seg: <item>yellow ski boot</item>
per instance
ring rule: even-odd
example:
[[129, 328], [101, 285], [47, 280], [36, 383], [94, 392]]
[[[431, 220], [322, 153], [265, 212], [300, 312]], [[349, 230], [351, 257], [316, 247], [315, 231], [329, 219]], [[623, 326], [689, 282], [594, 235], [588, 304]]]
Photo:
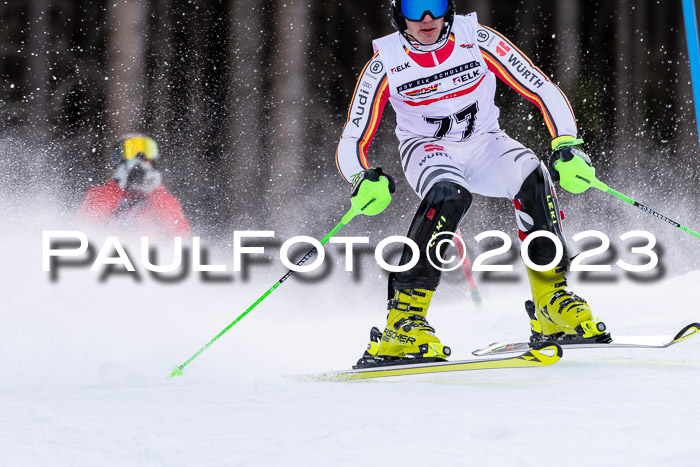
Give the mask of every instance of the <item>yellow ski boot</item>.
[[583, 342], [593, 341], [598, 342], [609, 342], [611, 339], [604, 323], [597, 318], [593, 318], [590, 306], [585, 300], [566, 289], [566, 266], [559, 266], [547, 271], [541, 272], [526, 268], [530, 282], [533, 300], [526, 302], [526, 307], [530, 320], [532, 334], [531, 341], [564, 339], [575, 341], [579, 340]]
[[363, 358], [358, 361], [357, 367], [363, 367], [404, 363], [413, 363], [445, 360], [451, 353], [451, 349], [441, 343], [434, 333], [435, 331], [428, 323], [426, 319], [427, 310], [434, 291], [419, 289], [410, 290], [395, 290], [393, 299], [389, 300], [388, 306], [389, 310], [386, 327], [383, 333], [376, 328], [372, 328], [369, 344]]

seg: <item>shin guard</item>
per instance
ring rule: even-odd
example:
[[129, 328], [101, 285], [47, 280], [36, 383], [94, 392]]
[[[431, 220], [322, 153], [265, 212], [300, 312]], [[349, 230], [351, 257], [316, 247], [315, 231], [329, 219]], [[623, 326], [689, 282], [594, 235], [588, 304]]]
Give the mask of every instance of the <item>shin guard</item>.
[[[528, 234], [541, 230], [547, 231], [557, 236], [563, 245], [563, 258], [559, 266], [568, 266], [568, 257], [566, 241], [562, 231], [561, 222], [562, 218], [553, 184], [549, 174], [544, 165], [541, 163], [524, 181], [520, 190], [516, 195], [513, 201], [515, 207], [520, 241], [524, 240]], [[555, 246], [550, 239], [539, 237], [531, 242], [528, 249], [529, 258], [536, 264], [543, 265], [550, 263], [555, 257], [556, 253]]]
[[[415, 289], [436, 290], [440, 281], [441, 271], [432, 266], [428, 258], [428, 253], [434, 264], [440, 264], [437, 258], [444, 256], [447, 245], [443, 243], [439, 251], [436, 246], [434, 240], [437, 235], [444, 232], [454, 233], [472, 203], [472, 195], [466, 188], [451, 182], [443, 181], [435, 184], [429, 191], [421, 203], [408, 231], [408, 238], [416, 242], [420, 251], [419, 262], [410, 270], [391, 274], [389, 280], [389, 299], [393, 298], [394, 290]], [[412, 258], [412, 250], [406, 245], [403, 250], [399, 265], [407, 264]]]

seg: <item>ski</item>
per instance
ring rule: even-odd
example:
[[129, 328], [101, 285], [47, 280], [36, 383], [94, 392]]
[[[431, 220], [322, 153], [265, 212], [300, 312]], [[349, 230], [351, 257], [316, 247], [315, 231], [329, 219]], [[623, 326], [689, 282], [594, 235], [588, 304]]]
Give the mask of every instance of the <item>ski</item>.
[[417, 375], [434, 373], [505, 368], [527, 368], [542, 367], [554, 364], [560, 360], [563, 354], [561, 347], [555, 343], [545, 343], [535, 348], [531, 348], [517, 356], [501, 358], [467, 360], [459, 361], [446, 361], [427, 363], [407, 363], [316, 374], [306, 375], [300, 378], [305, 381], [317, 381], [334, 382], [360, 380], [394, 376]]
[[[612, 341], [607, 343], [585, 342], [576, 342], [556, 341], [557, 344], [566, 349], [599, 348], [613, 347], [624, 348], [665, 348], [675, 344], [695, 335], [700, 334], [700, 323], [692, 323], [682, 328], [676, 335], [656, 336], [613, 336]], [[476, 356], [497, 355], [518, 352], [522, 352], [530, 348], [534, 345], [539, 345], [549, 343], [554, 341], [542, 341], [535, 343], [526, 342], [508, 343], [503, 343], [497, 342], [492, 344], [485, 348], [473, 351], [472, 354]]]

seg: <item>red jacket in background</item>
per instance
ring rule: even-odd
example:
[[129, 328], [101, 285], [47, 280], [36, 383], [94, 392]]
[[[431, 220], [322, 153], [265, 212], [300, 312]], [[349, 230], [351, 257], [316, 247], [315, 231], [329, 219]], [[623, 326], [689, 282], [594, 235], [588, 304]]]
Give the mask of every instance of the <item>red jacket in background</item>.
[[81, 203], [78, 213], [79, 220], [98, 225], [106, 225], [113, 223], [124, 226], [135, 232], [146, 234], [156, 232], [164, 236], [190, 236], [191, 228], [177, 199], [169, 193], [164, 184], [160, 184], [150, 194], [143, 196], [135, 196], [120, 187], [115, 180], [110, 179], [105, 185], [90, 187]]

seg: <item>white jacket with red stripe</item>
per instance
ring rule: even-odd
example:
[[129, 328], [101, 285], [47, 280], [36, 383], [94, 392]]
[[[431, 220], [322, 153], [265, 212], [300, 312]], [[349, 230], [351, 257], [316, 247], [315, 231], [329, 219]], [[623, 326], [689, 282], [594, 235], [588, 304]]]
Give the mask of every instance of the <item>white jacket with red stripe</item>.
[[410, 50], [398, 32], [373, 41], [375, 53], [363, 70], [357, 84], [336, 155], [338, 169], [346, 180], [370, 166], [367, 159], [368, 147], [376, 131], [387, 100], [391, 103], [396, 113], [397, 124], [396, 133], [400, 141], [415, 137], [431, 137], [454, 141], [465, 141], [474, 136], [499, 128], [498, 120], [499, 110], [494, 101], [497, 77], [540, 108], [552, 138], [564, 135], [576, 136], [577, 131], [575, 119], [569, 103], [561, 90], [509, 41], [497, 32], [478, 23], [476, 13], [463, 16], [456, 16], [449, 40], [442, 48], [434, 52], [420, 53]]

